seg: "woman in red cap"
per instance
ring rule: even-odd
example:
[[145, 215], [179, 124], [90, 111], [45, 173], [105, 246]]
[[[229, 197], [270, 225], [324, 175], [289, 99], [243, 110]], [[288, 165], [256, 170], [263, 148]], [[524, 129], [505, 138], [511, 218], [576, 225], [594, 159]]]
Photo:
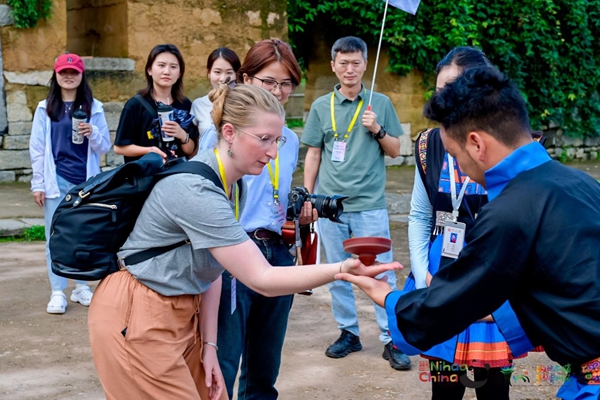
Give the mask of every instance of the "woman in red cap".
[[[63, 292], [67, 285], [67, 279], [54, 274], [51, 269], [51, 259], [48, 243], [53, 215], [60, 202], [71, 188], [85, 181], [92, 176], [100, 172], [100, 155], [107, 152], [111, 146], [109, 134], [102, 103], [94, 99], [85, 75], [85, 67], [81, 58], [75, 54], [63, 54], [56, 59], [53, 75], [49, 83], [50, 88], [47, 98], [39, 103], [34, 116], [29, 149], [33, 173], [31, 184], [34, 200], [40, 207], [44, 208], [47, 264], [52, 293], [47, 308], [47, 313], [64, 314], [67, 306], [66, 296]], [[76, 286], [70, 297], [72, 301], [88, 307], [93, 294], [85, 281], [76, 281]], [[73, 112], [80, 113], [85, 122], [73, 124]]]

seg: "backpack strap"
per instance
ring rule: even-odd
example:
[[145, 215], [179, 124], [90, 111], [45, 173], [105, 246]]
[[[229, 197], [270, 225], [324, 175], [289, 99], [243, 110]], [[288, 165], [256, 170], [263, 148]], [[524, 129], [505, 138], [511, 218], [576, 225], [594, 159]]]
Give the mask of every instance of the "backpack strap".
[[[207, 179], [223, 190], [223, 186], [220, 179], [212, 168], [203, 162], [191, 161], [179, 163], [162, 172], [158, 173], [156, 176], [157, 181], [169, 176], [184, 173], [189, 173], [199, 175]], [[171, 245], [161, 247], [151, 248], [138, 253], [133, 254], [123, 259], [125, 265], [134, 265], [175, 249], [186, 244], [190, 244], [189, 238], [185, 240]], [[242, 189], [243, 191], [242, 179], [237, 181], [240, 198], [242, 197]]]
[[134, 97], [134, 99], [138, 101], [150, 114], [153, 118], [157, 118], [158, 117], [158, 113], [142, 95], [138, 93]]
[[[213, 169], [205, 163], [196, 161], [188, 161], [176, 164], [162, 172], [158, 173], [156, 176], [158, 180], [162, 179], [168, 176], [181, 173], [189, 173], [199, 175], [209, 180], [219, 188], [224, 189], [221, 180]], [[241, 199], [243, 191], [242, 179], [236, 181]]]
[[137, 176], [153, 175], [158, 171], [162, 169], [164, 163], [162, 157], [155, 153], [148, 153], [139, 159], [122, 165], [110, 171], [98, 174], [86, 181], [86, 185], [78, 192], [78, 198], [74, 201], [73, 206], [74, 208], [79, 206], [86, 197], [93, 193], [96, 189], [112, 179], [117, 174], [121, 174], [126, 175], [131, 174]]
[[429, 135], [433, 128], [430, 128], [423, 131], [419, 134], [416, 142], [415, 143], [415, 153], [418, 158], [417, 168], [418, 168], [422, 180], [425, 184], [426, 179], [427, 159], [427, 147]]
[[224, 188], [220, 179], [212, 168], [203, 162], [191, 161], [186, 162], [181, 162], [174, 165], [167, 169], [156, 174], [156, 179], [157, 181], [165, 178], [169, 176], [184, 173], [189, 173], [199, 175], [211, 181], [216, 186], [222, 189]]

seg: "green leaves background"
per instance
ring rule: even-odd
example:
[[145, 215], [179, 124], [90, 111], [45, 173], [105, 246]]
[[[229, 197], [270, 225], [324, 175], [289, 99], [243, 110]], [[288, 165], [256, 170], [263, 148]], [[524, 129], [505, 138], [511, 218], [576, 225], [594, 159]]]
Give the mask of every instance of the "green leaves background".
[[[389, 70], [403, 76], [415, 68], [425, 73], [425, 90], [432, 90], [432, 79], [437, 62], [453, 47], [461, 45], [479, 46], [498, 67], [516, 81], [527, 101], [533, 128], [538, 129], [546, 126], [559, 125], [567, 135], [574, 137], [600, 137], [600, 68], [600, 1], [570, 0], [516, 0], [512, 1], [426, 0], [421, 3], [416, 16], [389, 6], [383, 42], [388, 45], [390, 59]], [[340, 1], [288, 0], [288, 18], [290, 38], [300, 59], [306, 60], [310, 51], [307, 45], [312, 30], [323, 24], [338, 26], [339, 35], [352, 34], [360, 36], [374, 46], [379, 36], [385, 2], [381, 0], [350, 0]]]

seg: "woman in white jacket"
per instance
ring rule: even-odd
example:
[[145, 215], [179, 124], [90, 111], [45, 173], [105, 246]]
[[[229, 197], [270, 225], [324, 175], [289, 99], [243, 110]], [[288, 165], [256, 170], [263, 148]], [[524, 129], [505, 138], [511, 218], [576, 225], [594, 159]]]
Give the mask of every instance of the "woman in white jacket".
[[[70, 189], [100, 172], [100, 155], [107, 152], [111, 146], [109, 133], [102, 104], [93, 97], [85, 75], [85, 68], [82, 59], [75, 54], [62, 54], [55, 62], [54, 72], [49, 84], [50, 88], [47, 98], [39, 103], [34, 116], [30, 144], [30, 154], [33, 172], [31, 187], [35, 203], [44, 208], [47, 264], [52, 293], [47, 308], [47, 313], [64, 314], [67, 306], [66, 296], [63, 291], [67, 288], [67, 279], [55, 275], [51, 269], [51, 259], [48, 245], [53, 214], [61, 201]], [[89, 306], [93, 294], [85, 281], [78, 281], [70, 297], [71, 301]], [[75, 110], [81, 110], [87, 115], [86, 122], [79, 123], [77, 127], [79, 134], [83, 135], [83, 141], [73, 140], [72, 115]]]

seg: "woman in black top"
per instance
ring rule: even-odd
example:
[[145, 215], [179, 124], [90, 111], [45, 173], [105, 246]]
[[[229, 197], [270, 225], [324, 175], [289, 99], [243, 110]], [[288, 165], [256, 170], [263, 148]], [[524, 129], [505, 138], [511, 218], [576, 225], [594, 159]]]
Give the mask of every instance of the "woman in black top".
[[166, 158], [169, 151], [175, 146], [173, 153], [178, 157], [191, 157], [197, 149], [198, 131], [194, 124], [185, 124], [185, 130], [177, 121], [167, 121], [163, 124], [161, 129], [167, 135], [175, 137], [174, 141], [168, 143], [168, 147], [161, 139], [160, 130], [156, 129], [157, 109], [159, 103], [172, 106], [174, 110], [181, 110], [190, 113], [192, 102], [183, 95], [183, 80], [185, 69], [185, 65], [182, 55], [176, 46], [169, 44], [162, 44], [154, 47], [148, 57], [145, 69], [146, 73], [147, 87], [127, 101], [121, 114], [120, 120], [116, 135], [114, 148], [116, 153], [124, 156], [126, 162], [133, 161], [150, 152], [154, 152]]

